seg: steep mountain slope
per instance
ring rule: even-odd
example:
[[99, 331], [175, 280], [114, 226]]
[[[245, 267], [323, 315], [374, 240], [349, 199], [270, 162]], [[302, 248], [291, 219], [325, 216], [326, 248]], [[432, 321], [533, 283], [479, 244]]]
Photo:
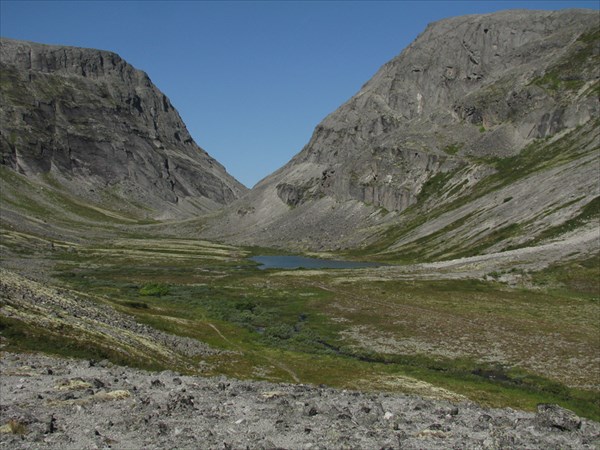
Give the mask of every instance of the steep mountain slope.
[[[30, 186], [44, 186], [55, 194], [86, 207], [93, 205], [131, 217], [144, 218], [183, 218], [217, 209], [239, 197], [246, 189], [225, 171], [221, 165], [195, 144], [178, 114], [166, 96], [155, 87], [145, 73], [131, 66], [116, 54], [99, 50], [45, 45], [2, 38], [0, 42], [1, 98], [0, 139], [1, 166], [3, 183], [3, 208], [8, 218], [11, 207], [22, 207], [26, 201], [20, 197]], [[56, 202], [39, 195], [36, 200], [51, 210], [56, 209]], [[49, 216], [66, 215], [65, 211], [50, 211]]]
[[587, 219], [597, 213], [598, 136], [599, 22], [598, 12], [582, 10], [548, 11], [516, 11], [447, 19], [430, 25], [408, 48], [388, 63], [353, 97], [317, 126], [309, 143], [288, 164], [258, 184], [244, 199], [234, 204], [204, 231], [206, 236], [224, 236], [235, 242], [319, 249], [356, 247], [371, 244], [371, 250], [386, 253], [389, 259], [413, 251], [420, 257], [439, 258], [501, 250], [530, 244], [565, 230], [561, 226], [585, 225]]

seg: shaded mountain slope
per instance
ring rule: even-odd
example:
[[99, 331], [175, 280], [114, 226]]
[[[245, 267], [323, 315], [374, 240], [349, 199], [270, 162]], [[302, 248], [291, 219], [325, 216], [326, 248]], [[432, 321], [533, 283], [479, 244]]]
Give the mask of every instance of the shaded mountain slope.
[[318, 249], [369, 247], [366, 251], [383, 253], [385, 258], [394, 259], [412, 252], [420, 258], [445, 258], [503, 250], [535, 243], [589, 223], [598, 213], [598, 141], [599, 17], [597, 11], [569, 10], [555, 12], [521, 10], [446, 19], [430, 25], [409, 47], [379, 70], [356, 95], [317, 126], [309, 143], [288, 164], [259, 183], [249, 194], [219, 215], [205, 231], [205, 236], [224, 237], [232, 242]]
[[[217, 209], [239, 197], [246, 189], [225, 171], [221, 165], [195, 144], [180, 117], [166, 96], [155, 87], [145, 73], [134, 68], [116, 54], [99, 50], [45, 45], [2, 38], [0, 42], [1, 82], [0, 145], [3, 186], [3, 207], [7, 212], [5, 218], [28, 201], [20, 197], [32, 182], [85, 208], [96, 207], [129, 217], [157, 219], [189, 217]], [[46, 199], [41, 194], [37, 199], [27, 198], [51, 210], [60, 209], [61, 200]], [[48, 216], [55, 217], [68, 215], [68, 211], [62, 208]]]

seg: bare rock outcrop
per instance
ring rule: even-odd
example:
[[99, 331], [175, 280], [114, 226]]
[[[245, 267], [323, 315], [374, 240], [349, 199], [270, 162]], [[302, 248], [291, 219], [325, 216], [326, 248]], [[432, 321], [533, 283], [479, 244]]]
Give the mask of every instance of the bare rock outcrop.
[[2, 103], [0, 118], [0, 164], [35, 181], [49, 182], [78, 197], [106, 207], [154, 218], [184, 217], [216, 209], [237, 199], [246, 189], [225, 171], [224, 167], [196, 145], [169, 99], [154, 86], [147, 74], [133, 67], [116, 54], [101, 50], [45, 45], [2, 38], [0, 42], [1, 95]]
[[[352, 98], [318, 124], [308, 144], [288, 164], [259, 183], [243, 201], [247, 215], [237, 216], [241, 204], [235, 204], [206, 231], [207, 236], [226, 235], [234, 242], [322, 248], [354, 247], [382, 239], [388, 229], [414, 223], [434, 209], [449, 210], [458, 198], [465, 204], [489, 191], [490, 177], [503, 175], [498, 166], [526, 153], [532, 144], [539, 143], [539, 153], [514, 163], [516, 174], [525, 162], [532, 168], [526, 175], [556, 166], [560, 160], [547, 164], [548, 153], [542, 147], [552, 145], [565, 134], [574, 133], [574, 147], [586, 148], [586, 155], [572, 154], [565, 148], [563, 160], [586, 172], [591, 172], [598, 159], [589, 155], [598, 149], [596, 130], [600, 108], [597, 96], [600, 56], [597, 10], [534, 11], [516, 10], [446, 19], [432, 24], [399, 55], [386, 64]], [[554, 196], [554, 209], [564, 204], [563, 222], [573, 217], [599, 194], [588, 176], [572, 176], [576, 186], [561, 185]], [[549, 214], [548, 204], [538, 204], [524, 196], [518, 200], [537, 217]], [[531, 240], [549, 226], [538, 222], [524, 231], [522, 241]], [[529, 221], [515, 212], [496, 221], [507, 226]], [[578, 190], [589, 192], [577, 206], [568, 205]], [[520, 192], [540, 181], [534, 177], [525, 180]], [[486, 239], [494, 230], [493, 225], [479, 234], [478, 239]], [[492, 223], [499, 213], [491, 210], [488, 220]], [[479, 215], [481, 210], [470, 210], [468, 214]], [[445, 225], [429, 232], [441, 233]]]

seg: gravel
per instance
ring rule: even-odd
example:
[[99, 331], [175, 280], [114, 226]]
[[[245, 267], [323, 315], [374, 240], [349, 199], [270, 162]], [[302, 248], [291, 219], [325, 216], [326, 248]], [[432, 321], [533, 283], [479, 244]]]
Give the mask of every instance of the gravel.
[[509, 409], [488, 409], [469, 402], [454, 403], [405, 395], [337, 390], [322, 386], [296, 385], [185, 376], [169, 371], [154, 373], [113, 365], [106, 361], [69, 360], [34, 354], [3, 353], [1, 359], [0, 448], [41, 449], [196, 449], [200, 448], [223, 449], [354, 449], [358, 448], [389, 449], [458, 448], [481, 449], [521, 448], [567, 449], [596, 448], [600, 445], [600, 424], [578, 417], [572, 412], [554, 405], [539, 405], [537, 414]]

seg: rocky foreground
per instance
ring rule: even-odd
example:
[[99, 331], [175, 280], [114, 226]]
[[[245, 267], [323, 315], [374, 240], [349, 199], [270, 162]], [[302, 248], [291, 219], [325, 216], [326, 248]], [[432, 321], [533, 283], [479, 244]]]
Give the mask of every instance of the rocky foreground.
[[120, 449], [275, 448], [297, 449], [344, 448], [396, 449], [451, 448], [461, 449], [542, 448], [546, 449], [597, 448], [600, 444], [600, 424], [577, 417], [574, 413], [552, 405], [540, 405], [536, 414], [507, 409], [486, 409], [472, 403], [453, 403], [395, 394], [344, 391], [323, 387], [183, 376], [173, 372], [151, 373], [100, 362], [62, 359], [46, 356], [3, 353], [1, 359], [0, 448]]

